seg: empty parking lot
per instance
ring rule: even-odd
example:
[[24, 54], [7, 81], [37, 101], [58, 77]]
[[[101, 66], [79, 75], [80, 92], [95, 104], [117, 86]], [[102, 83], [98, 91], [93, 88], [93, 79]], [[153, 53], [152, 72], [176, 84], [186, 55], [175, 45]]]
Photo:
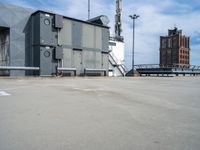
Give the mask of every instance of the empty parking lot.
[[200, 77], [160, 78], [146, 78], [139, 78], [0, 78], [0, 150], [134, 150], [200, 150]]

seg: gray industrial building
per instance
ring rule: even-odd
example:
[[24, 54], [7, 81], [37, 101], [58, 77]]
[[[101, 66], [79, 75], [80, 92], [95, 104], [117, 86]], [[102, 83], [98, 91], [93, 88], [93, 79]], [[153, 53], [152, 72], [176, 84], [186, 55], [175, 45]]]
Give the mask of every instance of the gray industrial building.
[[89, 74], [108, 75], [109, 67], [108, 54], [109, 56], [109, 28], [107, 25], [107, 19], [104, 15], [88, 21], [84, 21], [59, 15], [51, 12], [41, 11], [35, 11], [25, 8], [8, 4], [0, 3], [0, 71], [0, 75], [13, 76], [35, 75], [44, 76], [48, 76], [55, 75], [60, 73], [70, 75], [80, 75]]

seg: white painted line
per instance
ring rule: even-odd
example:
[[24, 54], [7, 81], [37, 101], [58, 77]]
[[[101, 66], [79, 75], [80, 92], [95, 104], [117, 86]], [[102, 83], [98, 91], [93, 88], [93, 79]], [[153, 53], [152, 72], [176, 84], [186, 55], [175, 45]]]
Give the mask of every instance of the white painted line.
[[0, 91], [0, 96], [9, 96], [12, 95], [4, 91]]

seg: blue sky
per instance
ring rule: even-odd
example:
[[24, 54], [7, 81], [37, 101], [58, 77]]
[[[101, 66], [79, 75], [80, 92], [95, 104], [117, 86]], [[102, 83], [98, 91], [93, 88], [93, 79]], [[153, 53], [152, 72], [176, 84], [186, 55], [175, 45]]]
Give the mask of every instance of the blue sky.
[[[183, 30], [183, 34], [187, 35], [191, 37], [191, 64], [200, 65], [200, 1], [198, 0], [134, 0], [123, 0], [123, 34], [125, 38], [126, 50], [125, 58], [126, 64], [130, 69], [131, 63], [132, 35], [132, 22], [128, 16], [135, 13], [140, 15], [140, 18], [136, 22], [135, 57], [135, 64], [148, 64], [150, 63], [155, 64], [159, 64], [159, 36], [167, 34], [168, 29], [173, 28], [175, 25], [179, 28]], [[87, 0], [21, 0], [0, 0], [0, 2], [3, 2], [15, 4], [28, 7], [35, 9], [41, 9], [56, 12], [63, 15], [80, 19], [85, 20], [87, 19]], [[110, 20], [110, 26], [113, 33], [114, 22], [115, 6], [115, 0], [91, 0], [91, 17], [103, 14], [108, 16]]]

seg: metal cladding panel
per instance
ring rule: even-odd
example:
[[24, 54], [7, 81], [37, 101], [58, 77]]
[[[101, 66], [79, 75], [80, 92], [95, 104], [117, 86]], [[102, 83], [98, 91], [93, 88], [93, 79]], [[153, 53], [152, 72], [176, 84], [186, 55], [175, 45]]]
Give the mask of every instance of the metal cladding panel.
[[83, 24], [82, 40], [82, 46], [88, 48], [95, 48], [95, 42], [94, 44], [95, 40], [95, 27], [93, 25]]
[[61, 29], [62, 27], [63, 29], [63, 16], [56, 14], [55, 15], [55, 28]]
[[[24, 31], [25, 33], [25, 66], [33, 67], [34, 65], [33, 55], [34, 57], [33, 52], [33, 41], [32, 28], [33, 26], [32, 21], [32, 17], [30, 17], [28, 22]], [[26, 75], [33, 75], [33, 71], [26, 71]]]
[[34, 55], [33, 60], [33, 66], [36, 67], [40, 67], [40, 47], [38, 44], [37, 46], [33, 46], [34, 51], [33, 52], [33, 57]]
[[[13, 66], [25, 66], [25, 41], [24, 42], [25, 37], [24, 39], [20, 38], [15, 40], [14, 39], [12, 40], [11, 38], [11, 41], [14, 41], [10, 43], [10, 49], [13, 50], [18, 50], [18, 52], [16, 51], [17, 52], [13, 52], [11, 53], [10, 51], [10, 64], [8, 65]], [[24, 76], [25, 75], [25, 71], [11, 71], [12, 75], [11, 73], [11, 76], [16, 76], [20, 75]], [[24, 51], [22, 51], [23, 49]], [[12, 34], [12, 31], [11, 32]]]
[[86, 68], [96, 68], [96, 55], [94, 51], [84, 51], [83, 54], [83, 67]]
[[35, 14], [35, 15], [31, 17], [31, 24], [33, 27], [32, 26], [31, 36], [32, 34], [32, 39], [33, 43], [30, 44], [36, 45], [40, 45], [40, 14], [38, 13], [39, 14]]
[[82, 23], [73, 21], [72, 24], [72, 44], [74, 48], [82, 48], [82, 38], [81, 40], [82, 34]]
[[77, 69], [77, 75], [81, 75], [83, 73], [82, 62], [83, 62], [82, 59], [83, 59], [82, 52], [81, 50], [73, 50], [72, 54], [73, 52], [72, 63], [72, 67]]
[[63, 47], [61, 46], [56, 46], [55, 51], [55, 59], [56, 59], [60, 60], [63, 59]]
[[[34, 45], [31, 50], [32, 50], [32, 55], [31, 53], [32, 57], [32, 65], [30, 66], [36, 67], [40, 67], [40, 46], [38, 45]], [[39, 71], [26, 71], [26, 74], [31, 75], [39, 75]]]
[[102, 67], [103, 69], [107, 69], [108, 71], [109, 65], [108, 57], [109, 57], [107, 53], [102, 53]]
[[101, 55], [102, 55], [100, 51], [96, 51], [95, 53], [96, 57], [96, 68], [98, 69], [102, 67], [102, 62]]
[[101, 51], [102, 47], [102, 28], [98, 27], [95, 27], [95, 47], [96, 49], [100, 49]]
[[41, 47], [40, 50], [40, 76], [53, 76], [51, 75], [56, 74], [56, 69], [58, 65], [57, 61], [54, 58], [54, 48], [48, 47]]
[[[34, 12], [30, 9], [27, 9], [13, 5], [9, 4], [0, 3], [0, 26], [2, 27], [6, 27], [10, 28], [10, 60], [9, 65], [20, 66], [25, 66], [25, 34], [24, 30], [26, 26], [32, 12]], [[13, 76], [21, 76], [25, 75], [25, 72], [23, 71], [10, 71], [10, 75]]]
[[63, 57], [63, 67], [66, 68], [72, 68], [72, 60], [73, 56], [72, 53], [72, 49], [64, 48], [63, 51], [64, 56]]
[[59, 33], [58, 31], [58, 44], [61, 45], [72, 45], [72, 21], [71, 21], [67, 19], [62, 20], [64, 21], [64, 23], [63, 27], [60, 31]]
[[57, 36], [58, 29], [55, 29], [53, 25], [54, 16], [52, 15], [50, 15], [46, 13], [41, 13], [40, 16], [40, 44], [43, 45], [56, 46], [57, 44], [57, 37], [58, 35]]
[[102, 51], [107, 52], [109, 51], [109, 29], [102, 28], [102, 36], [103, 34], [102, 39]]

